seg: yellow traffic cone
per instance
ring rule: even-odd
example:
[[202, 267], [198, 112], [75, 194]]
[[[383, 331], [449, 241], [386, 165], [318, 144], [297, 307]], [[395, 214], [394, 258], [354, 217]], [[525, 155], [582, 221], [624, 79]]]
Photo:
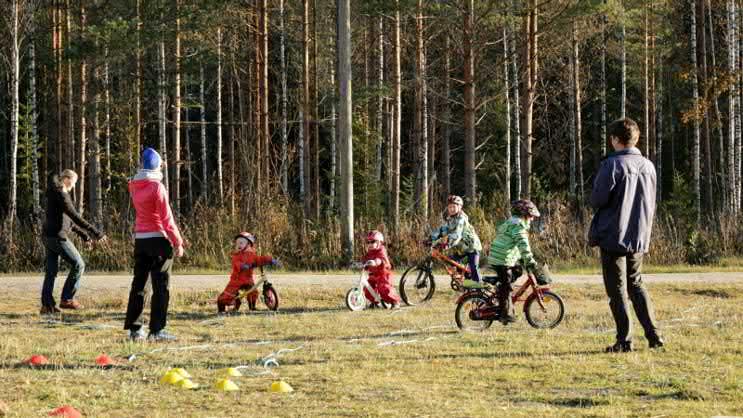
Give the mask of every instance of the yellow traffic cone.
[[241, 372], [238, 369], [234, 368], [227, 368], [222, 370], [221, 375], [225, 377], [241, 377], [243, 376]]
[[239, 388], [235, 383], [228, 379], [220, 379], [215, 385], [216, 388], [222, 391], [237, 391], [240, 389]]
[[293, 392], [294, 390], [289, 384], [283, 381], [276, 381], [271, 384], [270, 391], [276, 393], [286, 393]]
[[189, 379], [192, 377], [185, 369], [181, 368], [174, 368], [169, 371], [176, 373], [180, 375], [185, 379]]
[[184, 377], [178, 373], [174, 372], [171, 370], [161, 377], [160, 382], [162, 384], [169, 384], [173, 385], [177, 384], [181, 381], [184, 380]]
[[182, 379], [177, 383], [177, 387], [178, 386], [185, 389], [194, 389], [198, 388], [199, 385], [194, 383], [189, 379]]

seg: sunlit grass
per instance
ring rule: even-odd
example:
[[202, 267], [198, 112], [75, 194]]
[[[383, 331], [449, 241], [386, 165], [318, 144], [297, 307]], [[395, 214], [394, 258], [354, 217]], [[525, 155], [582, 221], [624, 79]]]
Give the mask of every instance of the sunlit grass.
[[[0, 399], [10, 407], [9, 417], [42, 416], [58, 405], [71, 404], [90, 417], [354, 416], [595, 416], [602, 417], [743, 415], [743, 337], [743, 289], [738, 285], [701, 285], [662, 284], [650, 288], [668, 345], [666, 352], [650, 352], [642, 335], [636, 337], [638, 351], [627, 354], [603, 354], [603, 348], [612, 342], [614, 331], [603, 288], [596, 285], [563, 285], [554, 289], [566, 299], [567, 317], [557, 329], [546, 331], [531, 329], [522, 318], [508, 328], [497, 324], [482, 334], [460, 333], [453, 324], [454, 292], [440, 289], [431, 304], [394, 311], [348, 312], [343, 305], [344, 288], [279, 288], [282, 304], [278, 315], [262, 311], [218, 318], [212, 302], [219, 291], [173, 292], [169, 328], [181, 338], [174, 344], [129, 344], [122, 329], [125, 294], [108, 292], [82, 297], [86, 311], [61, 315], [51, 322], [38, 317], [35, 296], [8, 291], [0, 304], [0, 321], [3, 337], [0, 341]], [[161, 375], [171, 367], [184, 367], [203, 388], [190, 391], [157, 383]], [[244, 366], [245, 377], [234, 378], [241, 391], [229, 394], [212, 389], [222, 367]], [[52, 366], [38, 371], [18, 364], [33, 353], [47, 355]], [[283, 348], [298, 349], [278, 357], [279, 367], [267, 371], [255, 361]], [[94, 358], [103, 352], [113, 356], [121, 364], [107, 371], [94, 367]], [[271, 394], [268, 390], [271, 381], [283, 379], [296, 389], [293, 394]]]

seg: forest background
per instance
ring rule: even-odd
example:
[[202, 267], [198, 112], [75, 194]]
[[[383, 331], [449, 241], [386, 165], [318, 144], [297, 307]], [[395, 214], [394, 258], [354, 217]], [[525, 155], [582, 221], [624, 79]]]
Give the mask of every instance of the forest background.
[[406, 265], [424, 254], [421, 239], [439, 222], [447, 194], [464, 195], [466, 212], [486, 245], [516, 197], [532, 198], [543, 213], [532, 234], [538, 258], [564, 267], [597, 263], [585, 237], [592, 213], [587, 201], [595, 171], [607, 151], [606, 124], [625, 115], [641, 124], [640, 150], [655, 163], [658, 174], [658, 212], [649, 262], [655, 264], [714, 264], [743, 255], [741, 216], [741, 101], [743, 93], [742, 7], [740, 0], [541, 0], [373, 0], [365, 1], [291, 0], [4, 0], [0, 6], [0, 179], [0, 216], [0, 271], [39, 271], [44, 254], [39, 235], [48, 176], [69, 167], [81, 175], [74, 197], [79, 210], [107, 233], [111, 242], [85, 254], [92, 270], [129, 270], [133, 214], [125, 182], [136, 172], [140, 151], [148, 145], [158, 150], [167, 162], [165, 181], [179, 224], [188, 243], [185, 267], [219, 269], [227, 265], [231, 239], [238, 230], [251, 230], [258, 236], [260, 251], [278, 256], [289, 269], [339, 269], [361, 251], [362, 234], [373, 227], [384, 231], [395, 264]]

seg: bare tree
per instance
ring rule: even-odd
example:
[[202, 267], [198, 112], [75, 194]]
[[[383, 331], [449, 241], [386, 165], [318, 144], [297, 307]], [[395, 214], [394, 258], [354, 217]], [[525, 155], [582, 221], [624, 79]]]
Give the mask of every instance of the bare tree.
[[538, 60], [537, 56], [538, 52], [537, 31], [538, 7], [537, 0], [528, 0], [528, 9], [524, 15], [524, 35], [525, 39], [524, 50], [524, 61], [526, 65], [526, 90], [523, 94], [522, 101], [524, 108], [524, 139], [522, 145], [522, 193], [524, 197], [529, 198], [531, 197], [532, 153], [532, 144], [534, 139], [533, 124], [533, 113], [534, 103], [536, 96], [538, 69]]
[[349, 262], [353, 259], [354, 241], [353, 167], [352, 128], [352, 104], [351, 41], [350, 12], [350, 0], [338, 0], [338, 49], [339, 97], [339, 128], [338, 133], [341, 158], [341, 220], [342, 232], [341, 237], [344, 259]]
[[[729, 91], [728, 100], [729, 117], [728, 122], [728, 194], [730, 197], [730, 210], [734, 213], [738, 212], [739, 201], [737, 198], [737, 182], [738, 176], [735, 163], [736, 139], [736, 121], [739, 117], [737, 103], [737, 87], [736, 83], [732, 83]], [[728, 70], [730, 74], [735, 74], [737, 67], [738, 53], [736, 49], [737, 43], [737, 6], [735, 0], [727, 0], [727, 30], [728, 52]]]
[[400, 34], [401, 30], [400, 7], [400, 0], [396, 0], [394, 39], [394, 66], [393, 75], [395, 95], [394, 104], [394, 126], [392, 142], [392, 203], [391, 208], [392, 216], [392, 223], [395, 234], [399, 234], [400, 230], [400, 161], [402, 98], [401, 97], [401, 45]]
[[700, 177], [700, 132], [699, 111], [700, 105], [699, 101], [697, 56], [696, 17], [696, 13], [695, 0], [689, 0], [691, 17], [690, 40], [691, 58], [693, 70], [691, 75], [694, 112], [693, 111], [694, 137], [692, 147], [692, 159], [693, 185], [695, 201], [695, 212], [696, 222], [699, 223], [701, 215], [701, 200]]
[[474, 202], [476, 198], [476, 148], [475, 117], [476, 105], [474, 71], [474, 50], [473, 46], [474, 28], [474, 0], [466, 0], [466, 10], [464, 14], [463, 35], [464, 58], [463, 56], [464, 74], [463, 82], [464, 88], [464, 141], [465, 155], [464, 160], [465, 182], [465, 194], [470, 202]]
[[41, 214], [40, 201], [38, 155], [38, 144], [39, 142], [37, 122], [38, 118], [37, 104], [36, 83], [36, 67], [35, 40], [32, 39], [29, 43], [29, 86], [28, 90], [31, 133], [31, 149], [32, 183], [32, 200], [34, 217], [38, 218]]
[[[80, 138], [79, 142], [77, 170], [80, 180], [77, 185], [77, 198], [78, 212], [83, 214], [85, 206], [85, 185], [87, 180], [86, 175], [86, 164], [87, 154], [86, 150], [87, 144], [87, 105], [87, 86], [88, 82], [87, 77], [87, 61], [83, 57], [80, 64]], [[85, 0], [80, 0], [80, 31], [82, 37], [85, 32], [87, 17], [85, 7]]]
[[287, 74], [285, 46], [286, 41], [285, 14], [284, 0], [279, 0], [279, 19], [280, 53], [281, 92], [281, 129], [280, 133], [281, 137], [281, 150], [280, 173], [280, 179], [282, 191], [285, 195], [288, 195], [288, 171], [287, 148], [288, 142], [287, 135]]
[[174, 83], [173, 124], [173, 137], [172, 141], [173, 147], [173, 183], [171, 186], [171, 193], [174, 197], [173, 201], [174, 211], [179, 214], [181, 207], [181, 196], [180, 192], [181, 174], [181, 87], [181, 58], [180, 7], [180, 0], [173, 0], [173, 5], [175, 16], [174, 47]]
[[504, 25], [503, 30], [503, 42], [504, 65], [504, 86], [506, 110], [506, 122], [505, 143], [504, 192], [507, 203], [511, 201], [511, 167], [510, 163], [511, 157], [511, 103], [510, 95], [509, 64], [509, 39], [507, 25]]

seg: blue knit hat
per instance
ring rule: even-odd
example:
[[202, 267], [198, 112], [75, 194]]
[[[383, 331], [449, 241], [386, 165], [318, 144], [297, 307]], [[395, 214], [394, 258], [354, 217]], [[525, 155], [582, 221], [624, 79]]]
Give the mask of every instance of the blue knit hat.
[[161, 158], [159, 154], [153, 149], [148, 147], [143, 151], [142, 158], [142, 163], [144, 169], [152, 170], [159, 169], [161, 164]]

